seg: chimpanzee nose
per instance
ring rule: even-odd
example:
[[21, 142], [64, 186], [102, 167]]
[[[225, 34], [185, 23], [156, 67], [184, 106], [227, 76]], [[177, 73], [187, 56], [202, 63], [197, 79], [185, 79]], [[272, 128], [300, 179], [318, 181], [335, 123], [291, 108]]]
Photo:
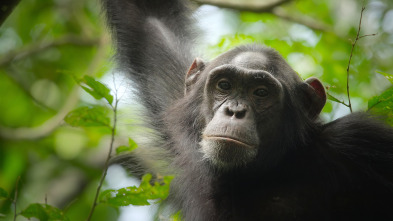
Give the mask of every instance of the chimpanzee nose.
[[239, 105], [230, 107], [229, 106], [225, 108], [225, 114], [230, 117], [235, 117], [237, 119], [241, 119], [245, 117], [246, 115], [247, 110], [246, 109], [243, 105]]

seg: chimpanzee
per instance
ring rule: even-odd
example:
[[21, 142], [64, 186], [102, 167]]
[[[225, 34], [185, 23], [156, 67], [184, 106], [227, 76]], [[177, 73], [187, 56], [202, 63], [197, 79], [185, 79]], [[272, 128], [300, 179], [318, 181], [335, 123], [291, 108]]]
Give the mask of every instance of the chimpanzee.
[[362, 220], [393, 220], [393, 129], [364, 113], [352, 114], [326, 124], [321, 123], [318, 116], [326, 101], [325, 89], [317, 78], [311, 78], [303, 81], [275, 50], [255, 44], [236, 47], [208, 63], [194, 56], [193, 45], [198, 32], [192, 23], [192, 12], [187, 6], [187, 2], [179, 0], [103, 0], [108, 22], [112, 29], [117, 48], [117, 62], [136, 84], [139, 97], [147, 112], [146, 121], [154, 131], [145, 157], [168, 161], [168, 171], [177, 175], [171, 185], [171, 192], [167, 202], [175, 211], [180, 210], [184, 220]]

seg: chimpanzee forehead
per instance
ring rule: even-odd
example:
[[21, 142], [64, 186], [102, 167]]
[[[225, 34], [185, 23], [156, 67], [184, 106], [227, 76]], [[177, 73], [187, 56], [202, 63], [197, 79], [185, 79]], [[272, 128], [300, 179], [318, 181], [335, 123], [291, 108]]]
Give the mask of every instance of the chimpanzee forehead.
[[206, 69], [207, 72], [209, 72], [216, 67], [227, 64], [239, 67], [242, 69], [253, 71], [254, 70], [260, 70], [265, 71], [269, 73], [276, 78], [283, 84], [287, 87], [294, 87], [298, 84], [303, 82], [299, 75], [291, 68], [278, 52], [273, 49], [258, 45], [254, 44], [250, 45], [246, 45], [237, 47], [223, 54], [212, 61]]
[[289, 86], [291, 85], [293, 86], [297, 84], [302, 82], [301, 78], [295, 72], [277, 52], [271, 49], [262, 48], [255, 51], [244, 51], [237, 54], [230, 59], [229, 63], [246, 69], [255, 70], [262, 70], [266, 71], [283, 83]]
[[239, 66], [247, 69], [260, 70], [264, 70], [268, 69], [269, 63], [268, 65], [269, 60], [268, 59], [264, 54], [257, 52], [242, 52], [237, 55], [232, 59], [230, 63], [236, 66]]

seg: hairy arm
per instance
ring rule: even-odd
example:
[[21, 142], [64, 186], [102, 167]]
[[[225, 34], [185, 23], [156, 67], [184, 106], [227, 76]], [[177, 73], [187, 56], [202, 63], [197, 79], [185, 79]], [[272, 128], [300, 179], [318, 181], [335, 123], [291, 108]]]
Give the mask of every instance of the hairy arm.
[[192, 54], [192, 44], [194, 40], [193, 28], [191, 20], [191, 12], [186, 6], [185, 1], [167, 0], [102, 0], [106, 13], [108, 23], [113, 33], [113, 39], [116, 43], [117, 52], [116, 57], [121, 69], [127, 73], [136, 84], [138, 94], [153, 121], [158, 120], [157, 116], [175, 99], [179, 98], [182, 94], [184, 90], [184, 77], [186, 72], [194, 57]]

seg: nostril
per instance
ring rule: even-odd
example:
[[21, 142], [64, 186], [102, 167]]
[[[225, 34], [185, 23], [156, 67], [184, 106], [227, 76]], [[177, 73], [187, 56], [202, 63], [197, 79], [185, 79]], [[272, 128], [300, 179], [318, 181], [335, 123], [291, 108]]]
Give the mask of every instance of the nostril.
[[227, 107], [225, 112], [227, 116], [233, 116], [234, 114], [235, 113], [228, 108]]
[[235, 113], [235, 117], [238, 119], [240, 119], [244, 118], [246, 114], [246, 110], [242, 110], [244, 111], [239, 111]]
[[224, 114], [229, 117], [239, 119], [243, 119], [246, 115], [247, 110], [244, 108], [234, 108], [226, 107], [224, 110]]

